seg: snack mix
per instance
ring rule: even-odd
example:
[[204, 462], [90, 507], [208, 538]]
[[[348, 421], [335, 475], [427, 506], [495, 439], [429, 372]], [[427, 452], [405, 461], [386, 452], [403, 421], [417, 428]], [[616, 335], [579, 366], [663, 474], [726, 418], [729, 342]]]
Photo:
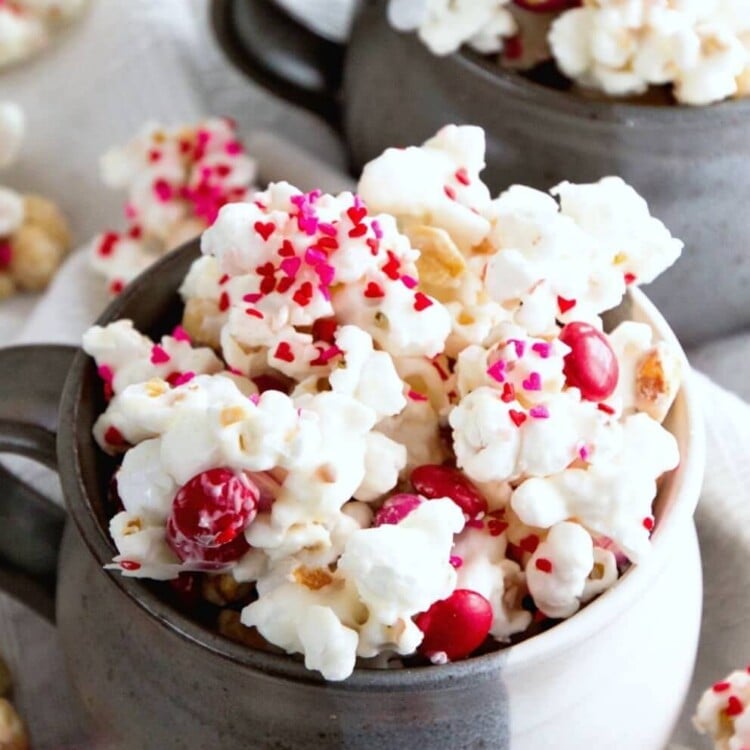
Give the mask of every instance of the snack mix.
[[93, 268], [105, 277], [113, 294], [119, 293], [126, 284], [166, 252], [195, 237], [214, 222], [221, 207], [228, 203], [248, 200], [252, 197], [255, 166], [237, 137], [235, 124], [227, 118], [211, 118], [193, 125], [184, 125], [169, 129], [154, 123], [147, 124], [136, 137], [124, 146], [114, 148], [101, 157], [102, 180], [108, 187], [127, 190], [125, 212], [127, 227], [123, 232], [107, 231], [94, 238], [89, 251]]
[[545, 60], [553, 60], [558, 70], [582, 90], [591, 90], [617, 97], [644, 95], [651, 87], [670, 87], [673, 98], [680, 104], [705, 105], [731, 97], [750, 96], [750, 2], [742, 0], [558, 0], [390, 0], [389, 15], [392, 25], [400, 31], [416, 31], [426, 46], [437, 56], [452, 53], [465, 43], [482, 54], [501, 54], [500, 63], [513, 68], [529, 69]]
[[[46, 288], [71, 248], [70, 232], [66, 220], [55, 204], [47, 199], [33, 194], [22, 195], [14, 190], [0, 185], [0, 298], [8, 297], [17, 291], [40, 291]], [[16, 105], [8, 102], [0, 102], [0, 167], [8, 165], [15, 159], [23, 139], [24, 123], [23, 113]]]
[[88, 0], [0, 0], [0, 69], [22, 61], [46, 48], [51, 41], [52, 35], [62, 26], [78, 17], [86, 7]]
[[601, 314], [619, 304], [629, 285], [650, 282], [677, 259], [683, 247], [649, 211], [644, 199], [617, 177], [589, 185], [560, 184], [551, 195], [515, 185], [493, 200], [480, 178], [486, 146], [481, 128], [447, 126], [421, 147], [388, 150], [364, 168], [357, 194], [303, 193], [283, 181], [255, 194], [250, 202], [225, 205], [202, 237], [202, 257], [194, 262], [180, 290], [185, 305], [182, 325], [155, 343], [124, 319], [86, 332], [83, 347], [95, 359], [108, 402], [93, 431], [103, 451], [123, 459], [115, 477], [118, 508], [109, 528], [118, 552], [109, 567], [123, 575], [164, 580], [196, 611], [214, 606], [207, 619], [235, 640], [304, 655], [305, 665], [330, 680], [346, 679], [355, 667], [453, 661], [519, 639], [571, 616], [649, 554], [657, 481], [680, 461], [675, 437], [661, 426], [680, 385], [681, 356], [639, 322], [624, 322], [605, 334]]
[[704, 693], [698, 705], [693, 721], [697, 730], [702, 734], [708, 734], [714, 741], [716, 750], [747, 750], [750, 746], [750, 667], [744, 670], [734, 671], [723, 680], [716, 683]]

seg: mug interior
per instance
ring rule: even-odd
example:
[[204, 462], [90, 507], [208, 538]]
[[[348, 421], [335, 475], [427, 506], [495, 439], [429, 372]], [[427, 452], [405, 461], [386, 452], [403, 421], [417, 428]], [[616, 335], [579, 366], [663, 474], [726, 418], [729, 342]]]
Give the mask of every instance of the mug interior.
[[[117, 462], [99, 449], [92, 436], [93, 424], [106, 405], [94, 362], [80, 349], [69, 372], [61, 404], [58, 452], [61, 479], [68, 509], [84, 541], [99, 566], [109, 563], [117, 551], [108, 534], [108, 522], [115, 509], [109, 491]], [[494, 669], [505, 653], [512, 649], [514, 666], [536, 661], [552, 651], [583, 638], [605, 625], [637, 601], [638, 593], [648, 582], [650, 560], [640, 566], [631, 566], [618, 583], [569, 619], [505, 649], [437, 667], [431, 665], [392, 670], [358, 668], [342, 685], [348, 690], [409, 690], [430, 685], [443, 678], [455, 688], [457, 682]], [[148, 582], [101, 570], [114, 587], [166, 627], [200, 647], [208, 649], [222, 657], [266, 673], [303, 682], [332, 686], [319, 676], [306, 670], [300, 658], [253, 649], [233, 642], [192, 619], [165, 601]], [[679, 467], [663, 479], [655, 507], [656, 527], [653, 537], [653, 563], [669, 549], [671, 534], [682, 529], [678, 521], [693, 514], [703, 469], [703, 434], [696, 400], [687, 378], [666, 423], [678, 440], [682, 459]], [[177, 291], [191, 264], [200, 255], [198, 238], [163, 258], [127, 287], [107, 308], [96, 323], [104, 325], [120, 318], [131, 318], [137, 329], [157, 339], [181, 321], [182, 303]], [[639, 290], [633, 290], [620, 307], [607, 315], [608, 328], [627, 318], [650, 323], [659, 337], [677, 343], [666, 322]]]

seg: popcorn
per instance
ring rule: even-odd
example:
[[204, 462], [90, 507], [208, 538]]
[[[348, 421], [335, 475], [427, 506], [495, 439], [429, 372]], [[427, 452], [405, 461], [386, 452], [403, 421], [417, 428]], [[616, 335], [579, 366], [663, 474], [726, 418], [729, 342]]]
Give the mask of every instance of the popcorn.
[[445, 230], [456, 245], [464, 252], [479, 244], [488, 232], [489, 224], [483, 215], [490, 202], [489, 191], [478, 176], [484, 166], [485, 139], [483, 131], [477, 127], [448, 125], [420, 147], [401, 149], [391, 148], [365, 166], [358, 187], [359, 193], [372, 211], [383, 212], [395, 216], [403, 227], [413, 224]]
[[459, 0], [453, 3], [446, 0], [390, 0], [388, 8], [389, 21], [398, 31], [411, 31], [416, 29], [421, 40], [435, 55], [447, 55], [457, 50], [465, 42], [478, 51], [485, 54], [495, 53], [502, 49], [504, 39], [515, 35], [516, 27], [513, 16], [507, 7], [509, 0]]
[[693, 722], [698, 732], [710, 735], [714, 742], [715, 750], [742, 750], [750, 744], [750, 669], [733, 672], [704, 692], [698, 704]]
[[585, 87], [595, 88], [615, 96], [642, 94], [651, 85], [673, 84], [675, 98], [681, 103], [696, 105], [709, 104], [736, 94], [738, 90], [738, 80], [750, 64], [750, 53], [746, 39], [750, 21], [733, 0], [707, 0], [703, 3], [679, 3], [655, 4], [640, 0], [586, 0], [584, 7], [566, 11], [553, 23], [549, 37], [552, 52], [561, 71]]
[[613, 400], [620, 404], [620, 410], [626, 414], [641, 410], [659, 422], [663, 422], [677, 394], [681, 378], [682, 363], [678, 354], [666, 343], [653, 344], [653, 332], [648, 325], [627, 321], [622, 323], [609, 335], [609, 340], [617, 356], [620, 368], [620, 376]]
[[521, 484], [514, 492], [511, 501], [512, 508], [525, 523], [543, 528], [549, 528], [566, 519], [575, 518], [589, 530], [609, 537], [636, 563], [648, 555], [650, 531], [653, 527], [651, 504], [656, 494], [656, 478], [676, 467], [680, 459], [675, 438], [645, 414], [637, 414], [626, 418], [622, 424], [620, 449], [605, 462], [592, 463], [586, 468], [566, 469], [546, 478], [532, 477]]
[[528, 563], [526, 569], [526, 577], [530, 593], [537, 607], [550, 618], [569, 617], [579, 609], [587, 579], [594, 565], [592, 538], [587, 531], [576, 523], [562, 522], [551, 528], [545, 540], [539, 544]]
[[237, 138], [234, 122], [220, 118], [209, 118], [196, 124], [167, 129], [156, 123], [147, 123], [131, 141], [104, 154], [101, 160], [102, 181], [109, 187], [127, 191], [128, 198], [125, 210], [128, 226], [124, 232], [105, 232], [92, 240], [89, 251], [92, 267], [108, 280], [112, 292], [117, 293], [130, 281], [165, 252], [198, 235], [215, 220], [220, 208], [231, 202], [251, 199], [256, 167]]
[[0, 8], [0, 69], [19, 62], [43, 49], [48, 43], [48, 32], [41, 20], [21, 7], [12, 6], [4, 3]]
[[493, 617], [490, 633], [498, 641], [508, 641], [511, 635], [522, 632], [531, 624], [532, 614], [522, 608], [521, 602], [526, 592], [525, 576], [518, 564], [506, 558], [507, 539], [502, 533], [495, 535], [485, 528], [466, 527], [457, 538], [453, 550], [453, 558], [458, 561], [456, 588], [474, 591], [485, 597], [492, 605]]
[[96, 361], [102, 381], [110, 384], [114, 395], [122, 392], [127, 386], [145, 382], [153, 378], [177, 380], [188, 375], [217, 373], [223, 369], [223, 363], [211, 350], [204, 348], [194, 349], [184, 333], [178, 329], [170, 336], [164, 336], [158, 344], [135, 330], [131, 320], [119, 320], [104, 327], [94, 326], [85, 333], [83, 339], [83, 348]]
[[[226, 204], [202, 240], [203, 256], [193, 264], [180, 289], [185, 305], [183, 324], [156, 343], [123, 321], [87, 331], [83, 348], [96, 359], [108, 404], [94, 426], [94, 437], [110, 455], [124, 454], [115, 481], [122, 507], [109, 526], [118, 552], [109, 567], [125, 575], [172, 581], [179, 596], [200, 596], [222, 610], [218, 631], [241, 643], [299, 654], [328, 680], [345, 680], [357, 664], [393, 666], [391, 656], [427, 658], [436, 664], [469, 657], [491, 637], [506, 644], [540, 618], [566, 618], [617, 581], [621, 569], [648, 554], [656, 480], [678, 463], [676, 439], [659, 425], [678, 389], [680, 358], [640, 323], [624, 323], [607, 335], [598, 314], [619, 303], [628, 283], [649, 280], [673, 261], [681, 248], [628, 186], [612, 178], [587, 186], [560, 185], [560, 206], [551, 196], [516, 185], [493, 202], [477, 176], [483, 162], [479, 134], [471, 128], [447, 128], [407, 158], [431, 164], [431, 186], [407, 191], [394, 202], [397, 217], [373, 213], [356, 194], [303, 193], [287, 183], [272, 184], [249, 203]], [[414, 178], [395, 174], [401, 157], [386, 154], [365, 176], [375, 200], [389, 200]], [[130, 181], [130, 159], [110, 163], [115, 179]], [[446, 173], [468, 191], [452, 200], [443, 189]]]

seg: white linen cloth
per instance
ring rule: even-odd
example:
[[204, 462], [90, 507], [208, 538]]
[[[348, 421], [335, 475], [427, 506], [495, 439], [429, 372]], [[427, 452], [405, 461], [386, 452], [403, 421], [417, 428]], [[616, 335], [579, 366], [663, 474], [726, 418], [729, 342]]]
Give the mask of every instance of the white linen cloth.
[[[248, 83], [227, 65], [211, 40], [207, 20], [207, 0], [95, 0], [90, 13], [39, 60], [0, 76], [0, 97], [17, 101], [25, 107], [30, 130], [21, 161], [0, 180], [18, 189], [39, 191], [60, 202], [71, 219], [79, 242], [107, 226], [119, 226], [122, 196], [101, 189], [96, 159], [108, 146], [126, 140], [144, 121], [154, 118], [169, 123], [194, 120], [207, 113], [233, 115], [259, 160], [264, 179], [286, 178], [308, 189], [318, 184], [329, 191], [345, 186], [346, 179], [335, 171], [345, 160], [332, 132], [311, 116], [275, 100]], [[705, 581], [704, 624], [696, 676], [685, 714], [689, 717], [701, 689], [750, 658], [750, 405], [703, 377], [697, 378], [708, 416], [708, 471], [697, 519], [703, 554]], [[15, 703], [29, 725], [35, 750], [91, 750], [74, 715], [55, 630], [22, 607], [0, 595], [0, 651], [8, 661], [16, 677]], [[44, 297], [22, 297], [0, 304], [0, 345], [16, 342], [62, 342], [76, 344], [107, 299], [81, 252], [71, 256]], [[746, 369], [750, 359], [749, 334], [705, 347], [693, 357], [703, 370], [745, 397], [750, 398]], [[682, 747], [706, 747], [683, 719], [674, 740]], [[333, 168], [257, 131], [265, 129], [295, 140]], [[283, 0], [306, 10], [311, 0]], [[44, 481], [51, 494], [59, 496], [54, 479]], [[349, 0], [337, 0], [342, 8]]]

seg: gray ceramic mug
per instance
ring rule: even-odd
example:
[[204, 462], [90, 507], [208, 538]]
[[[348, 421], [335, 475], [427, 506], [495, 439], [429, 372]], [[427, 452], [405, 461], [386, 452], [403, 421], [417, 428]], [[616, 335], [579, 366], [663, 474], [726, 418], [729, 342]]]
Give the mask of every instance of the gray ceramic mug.
[[[511, 648], [453, 664], [392, 670], [359, 669], [344, 683], [328, 683], [306, 669], [299, 658], [256, 650], [231, 642], [172, 607], [149, 583], [103, 570], [115, 552], [106, 528], [113, 509], [108, 494], [115, 463], [97, 448], [90, 431], [105, 403], [93, 360], [74, 348], [41, 346], [0, 350], [0, 452], [21, 453], [59, 470], [69, 516], [4, 472], [0, 477], [0, 585], [56, 621], [71, 680], [91, 723], [92, 739], [86, 750], [300, 750], [305, 748], [367, 750], [486, 748], [492, 750], [575, 750], [605, 746], [610, 750], [661, 750], [670, 735], [689, 684], [698, 637], [701, 599], [700, 563], [692, 517], [700, 488], [704, 455], [702, 426], [693, 385], [685, 383], [667, 423], [677, 438], [682, 456], [680, 467], [663, 480], [655, 513], [657, 524], [651, 557], [628, 572], [612, 589], [570, 619]], [[199, 251], [197, 240], [164, 258], [126, 288], [99, 319], [100, 325], [125, 316], [154, 337], [172, 329], [181, 317], [182, 304], [176, 290]], [[634, 289], [608, 322], [627, 317], [649, 323], [657, 336], [678, 345], [662, 317], [640, 292]]]
[[727, 102], [708, 107], [650, 106], [591, 100], [541, 86], [466, 51], [441, 58], [431, 54], [415, 35], [398, 33], [389, 27], [385, 14], [386, 0], [363, 0], [346, 50], [314, 35], [263, 0], [214, 0], [213, 22], [220, 42], [232, 60], [253, 78], [276, 93], [326, 116], [342, 133], [348, 149], [353, 174], [389, 146], [419, 144], [446, 123], [469, 123], [484, 126], [488, 140], [486, 180], [494, 193], [516, 182], [546, 189], [562, 181], [589, 182], [614, 173], [629, 182], [647, 199], [652, 210], [687, 246], [680, 264], [650, 287], [649, 292], [685, 345], [696, 344], [750, 325], [750, 224], [745, 207], [750, 201], [750, 100]]

